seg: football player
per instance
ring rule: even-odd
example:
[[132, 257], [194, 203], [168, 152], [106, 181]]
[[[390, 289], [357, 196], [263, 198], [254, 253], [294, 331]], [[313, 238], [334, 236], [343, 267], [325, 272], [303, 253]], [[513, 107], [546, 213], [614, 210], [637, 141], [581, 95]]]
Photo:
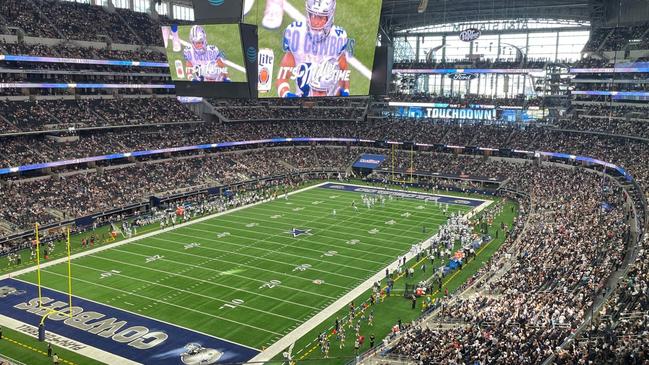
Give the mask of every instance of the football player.
[[[350, 83], [348, 79], [333, 80], [334, 87], [319, 85], [318, 90], [311, 92], [311, 87], [319, 83], [330, 83], [332, 71], [339, 75], [348, 69], [347, 57], [349, 40], [346, 31], [341, 27], [334, 25], [334, 18], [336, 7], [336, 0], [305, 0], [306, 6], [307, 18], [305, 22], [297, 21], [292, 22], [284, 32], [283, 43], [283, 49], [285, 53], [281, 61], [277, 81], [277, 89], [280, 97], [303, 97], [320, 95], [339, 96], [349, 96]], [[295, 90], [291, 91], [290, 78], [295, 79]], [[326, 71], [323, 75], [322, 70]], [[293, 75], [294, 70], [297, 74]]]
[[209, 45], [207, 41], [207, 34], [201, 25], [195, 25], [191, 27], [189, 36], [191, 45], [184, 48], [183, 53], [186, 65], [192, 72], [188, 72], [191, 81], [224, 82], [230, 82], [227, 67], [224, 62], [225, 58], [223, 53], [214, 45]]
[[[285, 0], [266, 0], [265, 8], [262, 20], [262, 26], [270, 30], [278, 29], [281, 25], [283, 20], [284, 10], [284, 6]], [[245, 0], [244, 5], [244, 17], [251, 11], [254, 4], [254, 0]]]

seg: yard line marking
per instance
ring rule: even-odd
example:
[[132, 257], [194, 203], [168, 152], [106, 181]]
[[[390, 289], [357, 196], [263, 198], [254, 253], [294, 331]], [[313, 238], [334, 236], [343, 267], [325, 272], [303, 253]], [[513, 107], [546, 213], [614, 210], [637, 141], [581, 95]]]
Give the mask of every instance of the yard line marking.
[[[112, 249], [114, 247], [118, 247], [133, 242], [142, 240], [146, 238], [153, 237], [158, 235], [205, 221], [210, 220], [223, 215], [232, 214], [239, 211], [261, 205], [271, 202], [271, 200], [261, 200], [256, 202], [249, 204], [229, 209], [222, 212], [218, 212], [211, 214], [182, 223], [174, 227], [168, 227], [163, 229], [159, 229], [130, 238], [104, 245], [85, 251], [74, 254], [70, 257], [73, 259], [90, 255], [99, 252]], [[0, 275], [0, 280], [25, 274], [37, 270], [37, 266], [32, 266], [6, 274]], [[287, 193], [288, 197], [298, 194], [320, 187], [328, 183], [327, 181], [309, 186], [293, 191]], [[69, 258], [66, 256], [41, 264], [41, 268], [48, 267], [67, 262]]]
[[[364, 207], [358, 211], [365, 212], [380, 212], [394, 214], [400, 213], [405, 209], [412, 209], [413, 200], [407, 200], [409, 201], [390, 202], [383, 206], [376, 206], [370, 210]], [[351, 202], [348, 198], [348, 202], [334, 204], [332, 203], [323, 203], [324, 208], [340, 209], [350, 207]], [[265, 214], [276, 213], [278, 208], [274, 207], [273, 208], [262, 206], [258, 206], [256, 210], [267, 212], [269, 212]], [[288, 216], [297, 216], [296, 212], [292, 212], [286, 211], [281, 220]], [[449, 206], [449, 210], [453, 212], [452, 208], [455, 207], [455, 210], [462, 210], [457, 207], [468, 207], [470, 206], [458, 205], [453, 205]], [[441, 209], [431, 204], [429, 210], [435, 209], [438, 213]], [[309, 205], [308, 200], [306, 200], [304, 204]], [[358, 214], [354, 213], [354, 216], [358, 217]], [[438, 216], [443, 217], [443, 215], [435, 214]], [[329, 217], [328, 213], [325, 217]], [[313, 209], [320, 209], [321, 207]], [[357, 192], [352, 194], [358, 194]]]
[[[234, 254], [246, 257], [277, 263], [293, 267], [295, 266], [295, 263], [289, 263], [282, 261], [267, 258], [246, 254], [239, 252], [227, 251], [205, 246], [200, 248], [204, 249], [229, 254]], [[316, 269], [312, 267], [311, 270], [328, 274], [342, 277], [353, 280], [357, 282], [362, 279], [357, 277], [319, 269]], [[176, 245], [180, 245], [185, 244], [178, 241], [165, 239], [157, 237], [149, 237], [156, 240], [168, 242], [172, 243]], [[146, 244], [138, 243], [133, 242], [132, 245], [143, 246], [145, 247], [159, 249], [159, 246], [154, 246]], [[186, 252], [172, 251], [179, 254], [194, 255]], [[242, 263], [238, 263], [239, 265]]]
[[[345, 214], [345, 209], [352, 212], [351, 208], [344, 207], [339, 210], [337, 216], [333, 217], [329, 214], [323, 216], [319, 216], [318, 224], [328, 223], [324, 227], [338, 226], [341, 222], [352, 220], [360, 226], [368, 226], [384, 222], [385, 218], [394, 219], [398, 219], [397, 215], [404, 210], [400, 210], [394, 214], [375, 214], [381, 212], [372, 212], [371, 218], [365, 218], [361, 213]], [[301, 225], [305, 224], [304, 218], [287, 216], [281, 221], [264, 219], [264, 213], [251, 212], [245, 213], [248, 215], [258, 215], [262, 217], [256, 219], [262, 223], [268, 223], [262, 228], [273, 228], [279, 225], [283, 225], [294, 224], [290, 222], [296, 222]], [[447, 221], [447, 217], [434, 214], [426, 214], [427, 219], [432, 222], [439, 224], [443, 224]], [[218, 222], [224, 221], [240, 227], [240, 222], [236, 220], [226, 219], [222, 217], [213, 221]], [[414, 226], [413, 219], [402, 220], [398, 221], [400, 227], [407, 226]], [[385, 227], [394, 230], [400, 230], [396, 227]], [[203, 222], [199, 225], [206, 225], [206, 222]], [[254, 230], [247, 230], [250, 232], [258, 232]], [[214, 225], [211, 221], [209, 225]]]
[[[408, 224], [400, 223], [394, 227], [383, 227], [384, 233], [386, 235], [398, 237], [402, 240], [407, 239], [419, 241], [421, 239], [417, 237], [404, 237], [403, 234], [405, 227], [409, 231], [413, 228], [419, 228], [422, 226], [415, 224]], [[261, 231], [257, 232], [235, 227], [228, 225], [222, 225], [204, 222], [200, 224], [223, 229], [242, 231], [250, 233], [261, 234]], [[315, 228], [317, 231], [317, 236], [341, 241], [345, 241], [349, 238], [344, 238], [328, 235], [328, 233], [334, 233], [329, 229], [323, 228], [322, 230]], [[275, 222], [269, 222], [267, 223], [273, 223], [272, 227], [264, 226], [264, 230], [269, 230], [273, 229], [282, 231], [280, 233], [286, 233], [285, 229], [277, 227], [279, 225]], [[441, 225], [448, 220], [439, 221], [439, 222], [427, 216], [424, 219], [416, 222], [426, 221], [434, 224]], [[372, 240], [387, 242], [394, 244], [398, 243], [393, 240], [379, 237], [373, 237]], [[366, 224], [366, 228], [374, 227], [380, 224], [384, 224], [384, 222], [375, 221], [373, 224]], [[225, 222], [233, 224], [237, 224], [238, 222], [221, 218], [216, 222]], [[293, 225], [300, 225], [298, 226], [305, 225], [299, 220], [294, 218], [294, 221], [299, 222]], [[400, 234], [389, 233], [388, 230], [399, 230]], [[330, 244], [313, 241], [309, 241], [312, 243], [321, 244], [330, 246]], [[387, 247], [402, 252], [403, 248]], [[344, 247], [348, 248], [348, 246], [341, 245], [337, 247]], [[359, 231], [365, 229], [360, 226], [359, 227]], [[355, 249], [359, 251], [366, 252], [365, 250]], [[191, 228], [194, 230], [199, 230], [196, 228]], [[388, 255], [389, 257], [393, 257], [393, 255]], [[337, 223], [331, 224], [336, 226]], [[216, 232], [209, 231], [213, 234]], [[407, 243], [402, 245], [408, 245]]]
[[[386, 212], [386, 208], [375, 208], [369, 209], [365, 208], [358, 213], [351, 210], [348, 205], [343, 206], [337, 206], [331, 209], [337, 209], [337, 216], [332, 216], [328, 210], [327, 214], [322, 214], [322, 218], [332, 221], [340, 221], [340, 218], [349, 218], [353, 217], [355, 221], [369, 221], [374, 222], [379, 214], [384, 217], [391, 217], [396, 218], [396, 214], [403, 218], [401, 214], [407, 213], [403, 211], [410, 208], [405, 207], [396, 209], [392, 212]], [[269, 221], [265, 219], [268, 213], [262, 212], [258, 213], [254, 211], [249, 211], [246, 215], [256, 215], [260, 217], [258, 220], [265, 222], [277, 224], [278, 220]], [[440, 211], [435, 207], [429, 210], [434, 209], [439, 211], [429, 213], [432, 219], [436, 218], [441, 221], [446, 221], [447, 217], [442, 214], [435, 214]], [[279, 222], [283, 222], [289, 220], [299, 219], [301, 215], [297, 214], [285, 214]], [[372, 218], [360, 214], [361, 213], [372, 213]], [[403, 220], [404, 225], [408, 223], [408, 220]], [[256, 210], [263, 211], [259, 206]], [[412, 217], [413, 213], [406, 212]], [[345, 212], [352, 212], [349, 214], [345, 214]], [[416, 213], [421, 214], [421, 211]], [[449, 211], [452, 211], [449, 207]]]
[[[213, 301], [217, 301], [223, 303], [230, 303], [230, 301], [225, 300], [202, 294], [199, 293], [176, 288], [168, 285], [156, 283], [152, 283], [150, 286], [158, 286], [173, 290], [178, 293], [175, 295], [170, 295], [164, 299], [170, 299], [182, 292], [212, 300]], [[266, 314], [275, 316], [296, 322], [300, 322], [300, 319], [298, 319], [267, 311], [247, 306], [242, 304], [240, 307]], [[122, 274], [116, 275], [117, 276], [126, 277], [132, 280], [143, 282], [151, 283], [150, 281], [129, 276]], [[95, 271], [100, 271], [102, 270], [76, 263], [73, 263], [73, 265]], [[122, 262], [122, 264], [142, 268], [141, 266]], [[276, 300], [293, 304], [297, 304], [277, 298], [272, 298]], [[209, 281], [198, 279], [193, 279], [200, 282], [211, 283]], [[166, 271], [150, 269], [149, 270], [157, 272], [164, 272]], [[173, 275], [178, 277], [189, 278], [181, 275]], [[314, 308], [309, 306], [303, 306], [309, 308]], [[262, 296], [260, 293], [258, 296]]]
[[[172, 234], [181, 235], [186, 237], [190, 237], [194, 239], [201, 239], [204, 241], [217, 242], [221, 244], [225, 244], [237, 246], [243, 248], [253, 248], [259, 250], [266, 251], [270, 253], [274, 253], [287, 256], [296, 257], [301, 259], [314, 260], [319, 261], [319, 257], [311, 257], [298, 255], [280, 251], [283, 247], [281, 247], [276, 250], [267, 249], [253, 246], [249, 245], [238, 244], [221, 240], [208, 238], [201, 236], [197, 236], [179, 233], [174, 233]], [[327, 262], [328, 265], [332, 265], [344, 267], [350, 269], [359, 270], [367, 272], [373, 272], [372, 270], [343, 264], [335, 262]], [[291, 244], [287, 244], [283, 246], [286, 247], [291, 247], [296, 248]], [[243, 255], [239, 252], [225, 251], [228, 253], [233, 253]], [[259, 256], [246, 255], [254, 258], [258, 258]], [[385, 263], [379, 262], [374, 262], [374, 263], [383, 265]], [[156, 237], [152, 239], [163, 240], [160, 238]], [[200, 230], [199, 231], [209, 232], [211, 231]], [[352, 257], [348, 257], [352, 259], [356, 259], [358, 258]], [[197, 229], [192, 228], [193, 231]]]
[[[318, 238], [319, 237], [344, 241], [348, 240], [350, 238], [343, 238], [327, 235], [327, 229], [325, 228], [321, 230], [319, 228], [317, 231]], [[206, 224], [204, 223], [200, 225], [208, 225], [208, 226], [222, 229], [237, 230], [244, 231], [250, 233], [251, 231], [246, 230], [234, 227], [228, 225]], [[378, 237], [373, 237], [372, 240], [395, 244], [394, 240]], [[402, 252], [406, 244], [402, 244], [403, 248], [387, 247]], [[407, 239], [416, 240], [416, 237], [405, 237], [401, 236], [402, 239]], [[219, 220], [219, 222], [226, 222], [231, 223], [232, 221]], [[286, 229], [280, 229], [283, 231], [280, 233], [287, 233]], [[264, 227], [264, 229], [272, 229], [272, 227]], [[313, 243], [324, 244], [319, 242], [311, 242]], [[210, 231], [213, 235], [216, 232]], [[304, 225], [304, 223], [294, 225]], [[261, 231], [256, 233], [257, 234], [261, 234]], [[345, 247], [347, 246], [341, 245], [340, 247]], [[363, 229], [359, 229], [359, 231], [363, 231]], [[276, 242], [275, 240], [270, 242]], [[390, 255], [391, 258], [394, 255]], [[243, 237], [239, 235], [238, 237]], [[197, 229], [193, 228], [195, 230]]]
[[[127, 239], [104, 245], [85, 251], [73, 254], [70, 258], [75, 259], [95, 254], [99, 252], [105, 251], [134, 242], [157, 236], [176, 229], [194, 224], [217, 217], [267, 203], [269, 200], [261, 200], [250, 204], [207, 215], [181, 224], [175, 227], [170, 227], [163, 229], [158, 229]], [[251, 346], [245, 345], [200, 331], [166, 321], [162, 319], [136, 313], [128, 310], [105, 304], [106, 301], [101, 302], [85, 298], [86, 300], [130, 313], [136, 315], [190, 331], [221, 340], [230, 343], [239, 345], [257, 351], [261, 350]], [[0, 280], [10, 278], [30, 284], [29, 282], [16, 277], [38, 270], [36, 266], [32, 266], [6, 274], [0, 275]], [[42, 269], [67, 262], [68, 257], [62, 257], [40, 265]], [[302, 193], [326, 184], [326, 182], [305, 187], [288, 193], [289, 196]], [[67, 295], [67, 293], [50, 288], [50, 289]]]
[[[82, 279], [75, 278], [75, 281], [80, 281], [88, 284], [91, 286], [97, 286], [105, 289], [123, 293], [127, 295], [135, 296], [150, 301], [152, 301], [164, 304], [184, 310], [194, 312], [199, 314], [234, 323], [242, 326], [277, 335], [281, 335], [281, 333], [276, 332], [251, 325], [205, 312], [199, 311], [191, 308], [167, 302], [166, 301], [152, 298], [124, 290]], [[67, 275], [63, 275], [53, 271], [47, 270], [41, 270], [48, 273], [62, 277], [67, 277]], [[224, 340], [228, 342], [233, 342], [228, 340]]]
[[[292, 343], [294, 343], [322, 323], [341, 309], [348, 305], [348, 303], [354, 300], [367, 290], [377, 281], [381, 281], [384, 277], [384, 270], [390, 268], [396, 268], [399, 264], [398, 260], [391, 263], [382, 270], [377, 272], [360, 285], [355, 288], [303, 323], [298, 327], [253, 358], [249, 363], [258, 362], [264, 362], [269, 361], [279, 354]], [[493, 202], [489, 200], [483, 200], [483, 204], [468, 211], [464, 216], [465, 218], [480, 211]], [[410, 250], [404, 255], [409, 262], [415, 255]], [[423, 242], [430, 247], [431, 240], [437, 233], [435, 233]], [[421, 259], [426, 260], [427, 258]]]
[[[201, 266], [216, 261], [227, 263], [233, 265], [240, 266], [242, 262], [235, 262], [217, 258], [211, 258], [197, 265], [183, 263], [178, 261], [167, 259], [162, 260], [190, 266], [185, 270], [180, 271], [185, 272], [191, 271], [190, 267], [219, 272], [232, 276], [235, 276], [255, 281], [261, 282], [261, 280], [251, 278], [247, 276], [234, 273], [230, 273], [211, 269]], [[264, 271], [278, 275], [286, 276], [286, 277], [305, 281], [312, 282], [312, 279], [305, 278], [300, 276], [292, 275], [288, 273], [266, 269], [259, 267], [252, 267], [252, 269]], [[203, 257], [201, 255], [161, 248], [158, 246], [153, 247], [146, 245], [139, 245], [144, 247], [157, 249], [178, 254], [183, 254], [195, 257]], [[349, 287], [335, 284], [330, 284], [327, 283], [323, 284], [346, 290], [350, 289]], [[136, 254], [136, 253], [124, 250], [114, 249], [114, 251]], [[100, 257], [102, 256], [92, 255], [88, 257]], [[284, 264], [294, 266], [293, 264], [286, 263]], [[287, 288], [292, 288], [287, 286], [283, 286]], [[309, 292], [309, 294], [318, 294]]]
[[[313, 252], [317, 254], [322, 254], [323, 250], [321, 249], [315, 249], [308, 247], [300, 246], [296, 246], [292, 244], [285, 244], [281, 242], [278, 242], [267, 239], [262, 240], [258, 240], [257, 242], [264, 242], [269, 243], [275, 245], [285, 246], [289, 246], [296, 249], [308, 251]], [[339, 256], [344, 257], [351, 259], [368, 262], [369, 263], [383, 265], [384, 263], [383, 261], [379, 261], [361, 258], [359, 257], [342, 254], [339, 254]], [[227, 240], [219, 240], [220, 243], [246, 247], [250, 246], [238, 244]], [[195, 228], [186, 228], [195, 231], [203, 232], [213, 234], [214, 232], [206, 230]], [[231, 235], [231, 237], [246, 239], [250, 238], [242, 235]], [[253, 248], [261, 250], [275, 252], [275, 250], [262, 248], [257, 246]], [[384, 256], [392, 258], [395, 256], [393, 255], [380, 254]], [[356, 249], [356, 251], [360, 251], [367, 254], [369, 252]], [[180, 235], [185, 235], [180, 233], [174, 233]], [[192, 237], [194, 236], [187, 235], [186, 236]]]
[[[164, 259], [160, 261], [167, 261], [182, 265], [187, 265], [192, 267], [218, 273], [220, 277], [224, 272], [221, 271], [189, 264], [182, 263], [174, 260]], [[324, 297], [330, 299], [335, 298], [330, 296], [322, 294], [310, 292], [305, 290], [294, 288], [284, 285], [281, 287], [310, 295]], [[210, 283], [214, 285], [220, 286], [232, 289], [232, 287], [222, 284], [209, 282], [202, 279], [171, 273], [169, 275], [191, 279], [197, 281]], [[252, 294], [294, 304], [300, 304], [261, 294], [254, 292], [252, 293], [242, 289], [235, 289], [235, 291], [241, 291]], [[235, 274], [227, 274], [230, 276], [238, 276], [248, 280], [265, 283], [268, 280], [263, 280], [253, 279]], [[150, 271], [165, 272], [165, 271], [155, 269], [148, 267], [138, 266], [140, 265], [127, 264], [127, 265], [140, 267]], [[129, 254], [144, 257], [147, 255], [116, 249], [115, 250]], [[91, 256], [93, 257], [118, 263], [123, 263], [120, 261], [99, 256]], [[304, 307], [312, 308], [314, 307], [304, 305]]]

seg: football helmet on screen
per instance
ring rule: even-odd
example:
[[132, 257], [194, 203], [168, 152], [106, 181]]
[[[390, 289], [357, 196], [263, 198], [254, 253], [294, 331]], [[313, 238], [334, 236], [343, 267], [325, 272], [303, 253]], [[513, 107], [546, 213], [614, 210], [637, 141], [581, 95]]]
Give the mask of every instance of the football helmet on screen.
[[195, 51], [204, 52], [207, 47], [207, 36], [205, 31], [202, 26], [198, 25], [194, 25], [190, 30], [190, 36], [189, 34], [191, 44]]
[[[328, 35], [333, 25], [336, 6], [336, 0], [306, 0], [307, 22], [310, 31], [317, 34]], [[322, 17], [326, 17], [326, 21], [320, 22], [316, 22], [315, 20]]]

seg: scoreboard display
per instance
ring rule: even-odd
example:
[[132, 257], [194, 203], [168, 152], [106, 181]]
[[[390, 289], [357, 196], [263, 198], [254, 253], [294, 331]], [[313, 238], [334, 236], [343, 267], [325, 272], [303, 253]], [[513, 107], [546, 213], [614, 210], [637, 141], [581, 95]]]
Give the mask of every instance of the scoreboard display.
[[238, 24], [220, 24], [198, 25], [175, 25], [162, 27], [163, 38], [171, 76], [173, 81], [204, 82], [247, 82], [246, 72], [243, 55], [243, 49]]
[[368, 95], [370, 87], [382, 0], [286, 0], [282, 1], [266, 0], [247, 0], [244, 9], [244, 22], [257, 25], [259, 37], [258, 68], [258, 81], [257, 90], [260, 97], [277, 97], [288, 98], [334, 96]]

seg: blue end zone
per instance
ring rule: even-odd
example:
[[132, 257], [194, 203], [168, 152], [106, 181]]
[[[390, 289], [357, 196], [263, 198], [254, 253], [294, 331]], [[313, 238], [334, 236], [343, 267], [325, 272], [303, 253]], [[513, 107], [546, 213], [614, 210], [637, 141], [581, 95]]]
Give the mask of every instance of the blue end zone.
[[408, 192], [397, 190], [378, 188], [367, 186], [366, 187], [333, 183], [327, 183], [319, 187], [322, 188], [369, 194], [391, 195], [397, 197], [431, 201], [436, 201], [443, 204], [456, 205], [460, 205], [472, 207], [477, 207], [484, 203], [484, 201], [458, 197], [442, 196], [431, 194], [426, 194], [414, 192]]
[[[46, 320], [46, 331], [55, 333], [142, 364], [158, 364], [162, 365], [232, 363], [246, 362], [258, 354], [257, 350], [210, 336], [80, 298], [72, 297], [74, 318], [52, 315]], [[38, 294], [36, 285], [12, 279], [0, 280], [0, 314], [37, 327], [45, 311], [37, 308]], [[44, 288], [42, 292], [44, 306], [68, 312], [68, 295]], [[215, 321], [214, 326], [220, 325]]]

